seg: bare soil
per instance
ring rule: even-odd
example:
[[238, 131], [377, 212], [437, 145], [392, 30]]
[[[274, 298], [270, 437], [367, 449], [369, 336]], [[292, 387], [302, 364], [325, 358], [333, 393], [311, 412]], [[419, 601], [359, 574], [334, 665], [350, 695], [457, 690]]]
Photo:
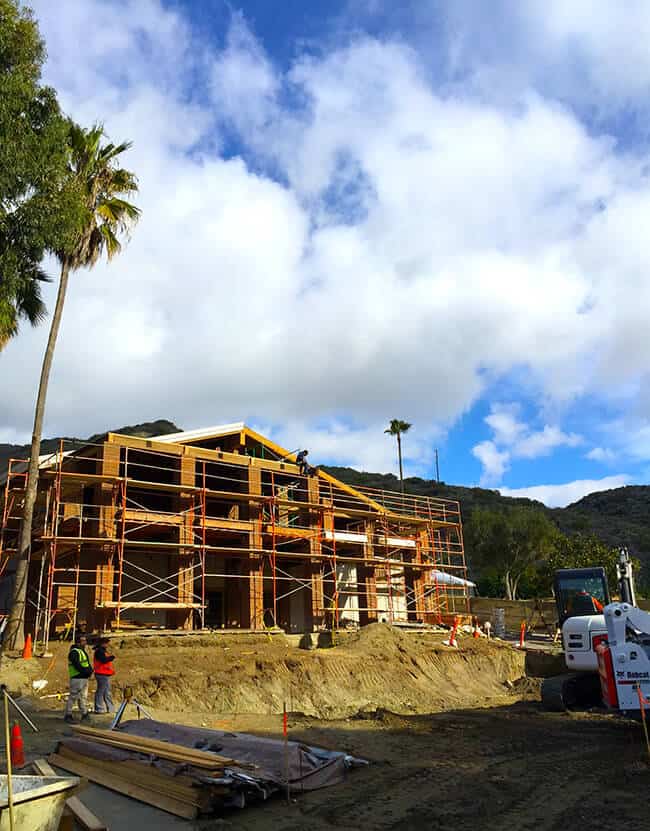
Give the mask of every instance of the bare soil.
[[[539, 680], [523, 677], [524, 655], [507, 645], [464, 639], [458, 652], [443, 646], [437, 636], [399, 632], [384, 626], [370, 627], [331, 649], [306, 652], [281, 639], [210, 638], [115, 641], [119, 679], [135, 686], [138, 695], [158, 719], [280, 736], [282, 701], [287, 700], [293, 713], [289, 722], [290, 738], [352, 753], [370, 761], [369, 767], [351, 772], [343, 786], [292, 796], [290, 804], [281, 798], [193, 826], [204, 831], [221, 828], [263, 831], [323, 831], [327, 829], [427, 829], [432, 828], [559, 831], [572, 827], [614, 827], [625, 830], [646, 828], [650, 775], [640, 724], [602, 713], [570, 714], [543, 713], [538, 703]], [[24, 732], [26, 749], [31, 757], [49, 752], [64, 729], [60, 701], [20, 699], [32, 708], [42, 732], [37, 735]], [[0, 679], [13, 685], [42, 673], [49, 660], [4, 661], [0, 665]], [[65, 646], [60, 645], [46, 692], [64, 688]], [[194, 827], [150, 810], [151, 827], [161, 830]], [[110, 822], [109, 809], [123, 799], [112, 795], [102, 803], [104, 818]], [[128, 810], [120, 816], [120, 831], [146, 827], [142, 823], [129, 825]]]

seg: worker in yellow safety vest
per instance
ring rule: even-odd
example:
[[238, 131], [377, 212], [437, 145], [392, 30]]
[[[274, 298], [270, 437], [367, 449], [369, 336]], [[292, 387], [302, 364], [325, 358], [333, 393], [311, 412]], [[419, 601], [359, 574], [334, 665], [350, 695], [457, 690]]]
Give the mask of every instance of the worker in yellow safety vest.
[[69, 696], [66, 705], [64, 718], [67, 723], [74, 723], [72, 713], [75, 702], [81, 713], [81, 721], [86, 721], [90, 719], [87, 707], [87, 697], [89, 680], [93, 673], [89, 657], [85, 649], [87, 643], [85, 635], [78, 634], [68, 654]]

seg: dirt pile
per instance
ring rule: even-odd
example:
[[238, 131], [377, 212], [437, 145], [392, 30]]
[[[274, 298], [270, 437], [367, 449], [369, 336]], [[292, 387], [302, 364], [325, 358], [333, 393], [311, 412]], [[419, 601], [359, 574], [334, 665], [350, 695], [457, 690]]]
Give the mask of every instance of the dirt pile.
[[[142, 704], [157, 709], [209, 714], [232, 713], [271, 714], [281, 712], [284, 702], [290, 711], [324, 719], [340, 718], [381, 709], [408, 714], [435, 712], [451, 708], [484, 706], [512, 695], [505, 682], [513, 682], [524, 675], [524, 654], [503, 643], [464, 638], [459, 651], [442, 645], [443, 633], [405, 632], [384, 624], [375, 624], [337, 640], [332, 648], [307, 651], [296, 647], [285, 637], [211, 636], [168, 638], [115, 638], [112, 647], [117, 656], [115, 686], [131, 685]], [[66, 656], [68, 644], [56, 644], [57, 660], [46, 693], [64, 691], [67, 686]], [[38, 677], [38, 666], [29, 677]]]
[[368, 626], [340, 646], [306, 653], [281, 642], [249, 644], [249, 648], [190, 646], [152, 650], [139, 656], [139, 667], [128, 667], [127, 678], [144, 704], [180, 710], [190, 701], [195, 712], [276, 714], [286, 702], [290, 711], [323, 718], [337, 718], [382, 708], [405, 713], [421, 713], [462, 706], [481, 706], [508, 693], [505, 682], [514, 681], [524, 675], [524, 656], [507, 645], [466, 640], [461, 650], [449, 649], [427, 634], [404, 633], [387, 625]]

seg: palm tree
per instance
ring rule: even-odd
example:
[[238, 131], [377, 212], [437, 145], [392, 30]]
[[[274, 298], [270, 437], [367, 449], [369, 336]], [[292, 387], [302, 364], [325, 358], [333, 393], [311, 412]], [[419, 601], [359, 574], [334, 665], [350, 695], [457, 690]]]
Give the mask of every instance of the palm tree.
[[41, 282], [50, 282], [50, 279], [37, 264], [31, 264], [28, 272], [23, 275], [18, 285], [4, 290], [0, 296], [0, 351], [4, 348], [9, 340], [18, 334], [20, 319], [26, 320], [34, 327], [44, 320], [47, 311], [41, 295]]
[[83, 204], [84, 214], [73, 237], [65, 248], [55, 252], [60, 265], [60, 277], [56, 302], [42, 368], [35, 411], [31, 449], [19, 545], [19, 552], [11, 610], [7, 630], [7, 644], [10, 649], [21, 649], [24, 642], [24, 623], [33, 516], [38, 484], [38, 463], [49, 376], [62, 315], [70, 273], [79, 269], [93, 267], [104, 252], [110, 261], [121, 250], [120, 235], [126, 234], [139, 217], [140, 210], [124, 198], [138, 191], [135, 174], [118, 166], [118, 157], [131, 146], [128, 142], [117, 145], [102, 142], [104, 135], [103, 126], [96, 125], [87, 130], [71, 123], [69, 139], [69, 175], [72, 185], [78, 188]]
[[396, 436], [397, 440], [400, 478], [400, 484], [401, 492], [404, 493], [403, 471], [402, 460], [401, 436], [411, 428], [412, 424], [398, 419], [392, 419], [388, 428], [384, 432], [391, 435]]

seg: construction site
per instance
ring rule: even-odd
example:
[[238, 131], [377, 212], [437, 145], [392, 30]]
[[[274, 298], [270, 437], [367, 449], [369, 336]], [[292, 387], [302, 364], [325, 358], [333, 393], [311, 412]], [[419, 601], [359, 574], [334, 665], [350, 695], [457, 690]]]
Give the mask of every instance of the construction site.
[[[151, 627], [173, 630], [233, 629], [258, 631], [276, 628], [288, 633], [311, 633], [376, 623], [447, 623], [459, 614], [468, 615], [468, 582], [463, 547], [460, 507], [457, 502], [349, 486], [314, 468], [301, 472], [292, 454], [240, 423], [146, 439], [110, 433], [98, 444], [62, 442], [58, 452], [41, 460], [29, 575], [27, 629], [46, 644], [54, 633], [79, 629], [100, 632]], [[16, 554], [26, 476], [26, 460], [11, 460], [5, 482], [0, 540], [0, 570], [5, 571]]]
[[[52, 831], [267, 829], [326, 831], [335, 828], [404, 829], [452, 826], [459, 831], [508, 827], [553, 831], [597, 817], [620, 828], [644, 828], [650, 741], [645, 751], [640, 720], [612, 707], [543, 706], [545, 685], [565, 676], [567, 658], [557, 637], [562, 621], [561, 599], [527, 607], [497, 599], [475, 598], [464, 555], [461, 506], [455, 501], [349, 486], [240, 423], [146, 438], [108, 433], [93, 441], [61, 441], [57, 452], [41, 457], [28, 586], [25, 650], [0, 656], [5, 709], [7, 776], [0, 776], [0, 828], [7, 810], [17, 828]], [[115, 668], [112, 691], [119, 710], [63, 722], [63, 708], [72, 690], [70, 651], [81, 632], [95, 645], [108, 635]], [[11, 459], [4, 484], [0, 540], [3, 598], [10, 598], [26, 484], [26, 459]], [[612, 599], [602, 569], [577, 569], [566, 578], [569, 593], [586, 588], [606, 604]], [[633, 601], [633, 581], [622, 551], [619, 596]], [[569, 617], [565, 625], [581, 633], [595, 622], [606, 633], [601, 617]], [[595, 652], [585, 653], [586, 677], [599, 678]], [[631, 605], [624, 607], [640, 628], [646, 626], [646, 613]], [[41, 804], [50, 824], [36, 824], [35, 806]], [[90, 695], [100, 688], [98, 675], [88, 682]]]

